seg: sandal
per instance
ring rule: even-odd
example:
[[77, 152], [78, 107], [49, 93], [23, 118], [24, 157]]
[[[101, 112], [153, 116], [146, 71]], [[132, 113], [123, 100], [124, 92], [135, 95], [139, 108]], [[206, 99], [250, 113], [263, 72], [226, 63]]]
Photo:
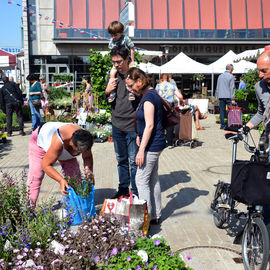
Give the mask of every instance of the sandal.
[[202, 115], [198, 118], [201, 119], [206, 119], [207, 117], [207, 115]]
[[205, 128], [203, 127], [196, 127], [196, 130], [205, 130]]

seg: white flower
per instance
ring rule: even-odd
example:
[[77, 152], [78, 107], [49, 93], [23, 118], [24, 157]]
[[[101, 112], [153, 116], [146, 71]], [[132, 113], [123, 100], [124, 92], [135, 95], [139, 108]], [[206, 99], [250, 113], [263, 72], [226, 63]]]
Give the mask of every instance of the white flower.
[[158, 234], [156, 234], [152, 236], [151, 239], [157, 239], [155, 238], [163, 239], [163, 236]]
[[138, 256], [140, 256], [143, 262], [147, 262], [148, 260], [148, 256], [147, 252], [143, 250], [139, 250], [137, 253]]

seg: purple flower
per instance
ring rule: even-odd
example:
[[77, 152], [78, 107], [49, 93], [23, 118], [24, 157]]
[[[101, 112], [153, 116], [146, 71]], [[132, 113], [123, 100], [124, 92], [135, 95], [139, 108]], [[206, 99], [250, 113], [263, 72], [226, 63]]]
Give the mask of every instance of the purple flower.
[[137, 265], [135, 270], [141, 270], [141, 269], [140, 265]]
[[112, 257], [112, 256], [117, 254], [118, 253], [118, 249], [116, 248], [114, 248], [111, 252], [110, 256]]
[[157, 270], [157, 266], [155, 264], [152, 269], [155, 270]]
[[25, 256], [19, 255], [18, 255], [17, 258], [19, 260], [20, 260]]
[[99, 263], [100, 259], [100, 258], [101, 257], [98, 256], [94, 257], [94, 263], [97, 264]]
[[160, 240], [155, 240], [154, 243], [155, 246], [159, 246], [160, 244]]
[[122, 247], [121, 251], [124, 252], [125, 251], [125, 247]]
[[187, 254], [186, 256], [187, 260], [191, 260], [192, 259], [192, 255], [191, 254]]
[[127, 257], [127, 261], [130, 262], [131, 261], [131, 257]]

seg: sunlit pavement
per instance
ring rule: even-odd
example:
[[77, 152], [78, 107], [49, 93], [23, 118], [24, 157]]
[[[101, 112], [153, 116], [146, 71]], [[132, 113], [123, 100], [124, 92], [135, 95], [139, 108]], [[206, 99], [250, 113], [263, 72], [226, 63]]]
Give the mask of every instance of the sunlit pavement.
[[[200, 121], [205, 130], [199, 131], [199, 145], [193, 149], [187, 146], [182, 146], [164, 150], [160, 158], [159, 171], [162, 193], [162, 225], [151, 225], [150, 234], [158, 233], [164, 236], [174, 250], [183, 250], [182, 254], [186, 262], [196, 270], [221, 270], [225, 269], [236, 270], [244, 269], [243, 264], [235, 262], [241, 257], [236, 253], [241, 251], [241, 245], [233, 245], [238, 228], [237, 224], [231, 229], [219, 229], [215, 227], [209, 206], [213, 196], [214, 185], [219, 179], [230, 182], [232, 143], [224, 139], [224, 131], [219, 129], [219, 125], [215, 123], [215, 115], [210, 114], [207, 119]], [[113, 143], [95, 143], [93, 147], [94, 171], [96, 182], [96, 199], [97, 210], [99, 210], [105, 198], [112, 196], [118, 187], [118, 176], [115, 156], [113, 147]], [[28, 144], [31, 132], [31, 123], [25, 123], [27, 135], [23, 137], [14, 132], [14, 136], [8, 138], [8, 142], [0, 145], [0, 168], [14, 176], [19, 178], [23, 171], [28, 172]], [[43, 181], [39, 201], [45, 200], [53, 195], [57, 200], [62, 200], [58, 183], [46, 176]], [[248, 159], [249, 155], [239, 143], [239, 152], [238, 159]], [[258, 131], [252, 131], [256, 141], [258, 141]], [[188, 254], [192, 256], [192, 260], [185, 259]], [[61, 168], [56, 164], [57, 169]], [[226, 250], [224, 248], [236, 251]]]

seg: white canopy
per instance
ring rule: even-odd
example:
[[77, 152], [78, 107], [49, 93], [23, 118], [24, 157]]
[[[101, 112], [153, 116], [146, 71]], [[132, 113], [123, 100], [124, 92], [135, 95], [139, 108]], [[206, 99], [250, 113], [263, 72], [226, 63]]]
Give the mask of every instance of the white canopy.
[[234, 68], [233, 73], [244, 73], [248, 72], [248, 70], [257, 68], [256, 67], [256, 64], [253, 63], [245, 60], [241, 60], [241, 61], [237, 63], [233, 63], [234, 58], [235, 60], [236, 54], [231, 50], [228, 52], [223, 56], [208, 66], [212, 69], [212, 70], [214, 74], [217, 74], [222, 73], [225, 71], [227, 63], [228, 64], [233, 64]]
[[160, 71], [160, 66], [155, 65], [149, 62], [147, 64], [145, 63], [140, 63], [139, 66], [140, 69], [147, 73], [158, 73], [159, 75]]
[[257, 65], [256, 64], [245, 60], [241, 60], [241, 61], [237, 63], [233, 63], [234, 68], [233, 73], [246, 73], [250, 70], [256, 69], [257, 67]]
[[181, 52], [171, 60], [167, 63], [161, 66], [161, 73], [178, 73], [185, 74], [204, 73], [210, 73], [213, 71], [207, 65], [197, 62], [186, 55], [182, 52]]
[[264, 48], [260, 48], [260, 49], [251, 50], [247, 50], [235, 56], [233, 61], [236, 62], [238, 62], [243, 59], [246, 60], [256, 60], [261, 53], [264, 52]]
[[216, 74], [217, 73], [223, 73], [225, 71], [227, 63], [228, 64], [233, 64], [233, 58], [237, 55], [231, 50], [228, 52], [223, 56], [211, 64], [207, 65], [212, 69], [212, 72]]

